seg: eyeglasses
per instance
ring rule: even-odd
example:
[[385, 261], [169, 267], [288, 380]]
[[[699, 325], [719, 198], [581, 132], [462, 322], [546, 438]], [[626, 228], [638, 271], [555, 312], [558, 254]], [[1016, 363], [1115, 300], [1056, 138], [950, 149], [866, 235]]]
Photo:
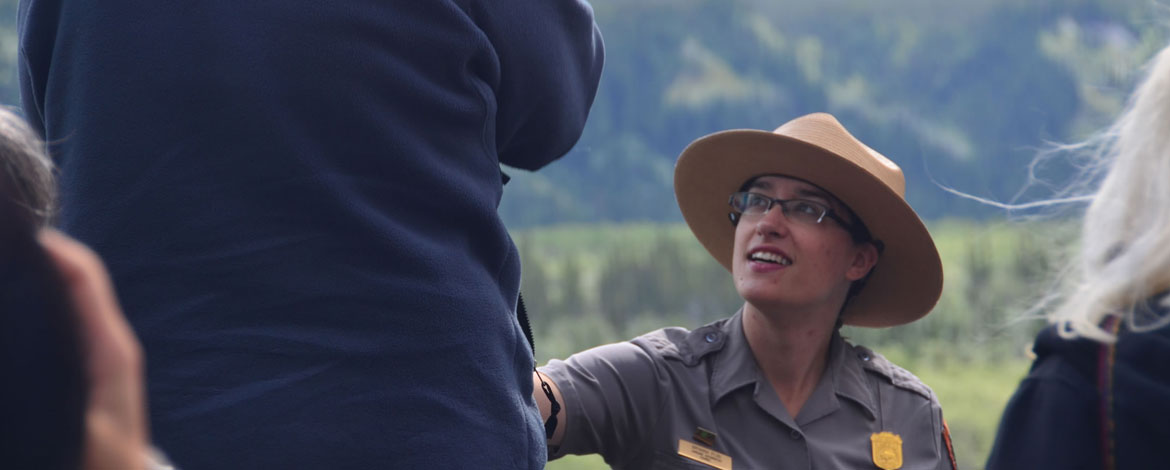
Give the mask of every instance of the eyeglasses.
[[804, 199], [778, 199], [752, 192], [738, 192], [730, 195], [729, 204], [735, 212], [743, 216], [762, 216], [772, 209], [773, 205], [779, 205], [784, 215], [788, 220], [807, 225], [814, 225], [819, 224], [826, 218], [832, 219], [852, 234], [857, 230], [852, 224], [848, 223], [837, 215], [826, 205], [818, 202]]

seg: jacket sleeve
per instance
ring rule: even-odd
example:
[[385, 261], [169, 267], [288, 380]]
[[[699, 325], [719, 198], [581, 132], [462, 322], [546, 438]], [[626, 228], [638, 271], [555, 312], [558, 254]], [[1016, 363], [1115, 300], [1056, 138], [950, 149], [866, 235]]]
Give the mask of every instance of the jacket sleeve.
[[559, 158], [569, 151], [580, 137], [597, 89], [604, 58], [604, 50], [600, 32], [594, 21], [592, 7], [583, 0], [523, 0], [517, 1], [483, 0], [478, 9], [476, 21], [484, 31], [498, 56], [500, 75], [494, 90], [498, 107], [496, 115], [496, 148], [500, 163], [529, 170], [535, 170]]
[[41, 138], [45, 138], [43, 99], [43, 92], [45, 85], [45, 77], [48, 67], [47, 58], [52, 55], [52, 38], [55, 32], [55, 24], [50, 21], [33, 22], [33, 16], [29, 13], [33, 8], [50, 9], [53, 2], [21, 1], [18, 6], [17, 17], [17, 25], [19, 41], [17, 61], [21, 106], [25, 119]]
[[558, 449], [550, 449], [550, 459], [569, 454], [601, 454], [610, 465], [638, 460], [647, 447], [641, 444], [644, 438], [651, 435], [664, 406], [663, 394], [670, 384], [661, 363], [661, 357], [646, 350], [631, 342], [624, 342], [597, 347], [571, 356], [565, 361], [554, 360], [540, 370], [556, 383], [565, 401], [565, 434]]

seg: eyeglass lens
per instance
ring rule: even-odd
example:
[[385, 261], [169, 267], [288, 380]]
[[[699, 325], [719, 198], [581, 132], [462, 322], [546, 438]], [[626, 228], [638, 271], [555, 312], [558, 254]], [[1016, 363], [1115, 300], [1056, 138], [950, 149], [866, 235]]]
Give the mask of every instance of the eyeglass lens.
[[775, 205], [779, 205], [785, 216], [790, 219], [801, 223], [814, 224], [820, 223], [828, 212], [828, 208], [817, 202], [801, 199], [793, 199], [785, 200], [772, 198], [757, 193], [741, 192], [733, 195], [731, 199], [731, 206], [745, 216], [753, 216], [765, 214]]

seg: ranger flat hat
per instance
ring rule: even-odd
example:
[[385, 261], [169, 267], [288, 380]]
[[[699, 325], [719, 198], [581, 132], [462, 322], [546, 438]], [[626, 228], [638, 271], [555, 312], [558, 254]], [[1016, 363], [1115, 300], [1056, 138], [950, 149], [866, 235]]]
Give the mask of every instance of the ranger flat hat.
[[680, 209], [691, 230], [707, 251], [727, 269], [731, 270], [735, 228], [728, 220], [728, 198], [750, 179], [763, 175], [782, 175], [804, 180], [826, 190], [852, 210], [884, 248], [864, 288], [848, 302], [841, 317], [845, 324], [867, 327], [887, 327], [909, 323], [927, 315], [940, 298], [943, 282], [942, 264], [937, 249], [925, 225], [906, 201], [904, 176], [899, 166], [853, 137], [831, 114], [815, 113], [793, 119], [771, 132], [756, 130], [731, 130], [714, 133], [695, 140], [681, 153], [675, 168], [674, 188]]

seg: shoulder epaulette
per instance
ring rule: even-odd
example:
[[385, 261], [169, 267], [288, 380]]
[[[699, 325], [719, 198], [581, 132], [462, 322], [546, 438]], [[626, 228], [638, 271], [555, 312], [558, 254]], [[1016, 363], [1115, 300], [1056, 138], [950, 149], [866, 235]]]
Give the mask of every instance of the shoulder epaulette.
[[704, 356], [721, 349], [726, 342], [721, 330], [723, 320], [692, 330], [678, 327], [669, 327], [653, 331], [636, 338], [634, 342], [659, 354], [664, 358], [678, 360], [689, 366], [697, 365]]
[[935, 396], [932, 390], [913, 374], [888, 360], [882, 355], [862, 346], [854, 346], [858, 356], [862, 361], [863, 368], [871, 373], [875, 373], [889, 380], [891, 384], [897, 387], [914, 392], [934, 402]]

